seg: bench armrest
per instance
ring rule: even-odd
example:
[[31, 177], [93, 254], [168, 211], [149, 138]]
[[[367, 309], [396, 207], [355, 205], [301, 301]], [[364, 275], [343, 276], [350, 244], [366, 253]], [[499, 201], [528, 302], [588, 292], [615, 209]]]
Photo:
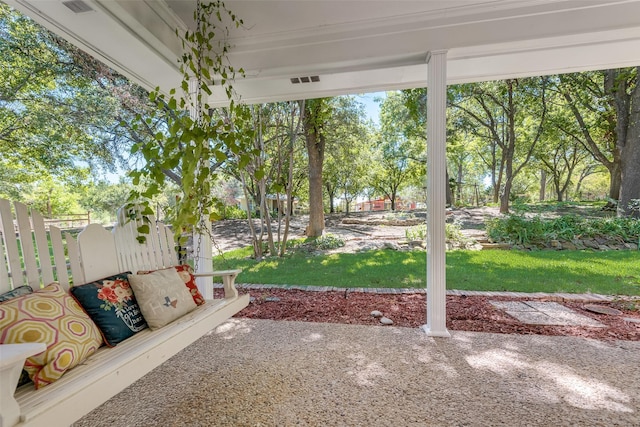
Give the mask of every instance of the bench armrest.
[[195, 273], [193, 277], [222, 277], [223, 284], [224, 290], [224, 295], [225, 299], [234, 299], [238, 297], [238, 292], [235, 286], [235, 280], [238, 275], [243, 271], [239, 269], [235, 269], [233, 270], [224, 270], [207, 272]]
[[26, 358], [42, 352], [46, 350], [46, 345], [43, 343], [27, 343], [23, 344], [4, 344], [0, 345], [0, 400], [2, 403], [2, 411], [0, 414], [0, 427], [10, 426], [17, 424], [20, 418], [20, 408], [14, 397], [14, 395]]

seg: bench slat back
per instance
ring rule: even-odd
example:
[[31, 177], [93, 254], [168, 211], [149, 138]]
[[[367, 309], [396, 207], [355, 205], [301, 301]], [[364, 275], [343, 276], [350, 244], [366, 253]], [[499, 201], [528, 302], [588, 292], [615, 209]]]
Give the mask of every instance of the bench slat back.
[[[31, 213], [31, 217], [37, 252], [42, 257], [51, 257], [51, 251], [49, 247], [49, 241], [46, 234], [44, 219], [40, 213], [32, 209]], [[40, 262], [41, 273], [43, 282], [46, 283], [50, 283], [54, 281], [54, 269], [50, 262]]]
[[126, 271], [153, 270], [178, 265], [178, 261], [173, 234], [168, 227], [149, 216], [143, 221], [150, 226], [150, 232], [145, 235], [147, 241], [140, 243], [136, 239], [139, 235], [137, 228], [143, 222], [129, 221], [115, 226], [111, 233], [99, 224], [90, 224], [81, 231], [76, 239], [68, 232], [62, 233], [59, 228], [51, 225], [47, 231], [42, 215], [19, 202], [12, 202], [0, 198], [0, 293], [28, 284], [35, 290], [54, 281], [58, 281], [67, 290], [71, 284], [83, 284]]
[[21, 203], [15, 203], [14, 206], [16, 214], [21, 247], [24, 266], [27, 283], [34, 289], [38, 289], [40, 284], [40, 276], [36, 260], [35, 249], [33, 241], [30, 220], [27, 206]]
[[[65, 253], [65, 247], [60, 230], [54, 227], [47, 231], [42, 216], [33, 209], [30, 214], [27, 206], [19, 202], [12, 203], [4, 199], [0, 199], [0, 230], [2, 234], [0, 241], [0, 292], [5, 292], [23, 285], [29, 285], [35, 290], [56, 280], [64, 287], [68, 288], [70, 281]], [[75, 263], [75, 271], [79, 272], [79, 258], [74, 259], [71, 255], [69, 261], [73, 267]], [[74, 241], [71, 236], [67, 235], [67, 241]]]
[[[49, 229], [49, 235], [53, 252], [54, 263], [54, 267], [56, 274], [56, 279], [65, 289], [69, 287], [70, 283], [69, 281], [70, 277], [65, 255], [65, 251], [61, 231], [58, 227], [50, 226]], [[74, 260], [73, 265], [79, 265], [79, 259], [77, 256]]]
[[[81, 282], [77, 284], [90, 282], [120, 273], [114, 238], [110, 232], [100, 225], [95, 223], [87, 225], [78, 235], [77, 240], [77, 248], [72, 244], [67, 246], [71, 257], [72, 251], [78, 251], [82, 266], [78, 273], [83, 275]], [[74, 279], [77, 273], [73, 272]]]
[[[140, 235], [137, 228], [143, 224], [139, 221], [131, 220], [116, 225], [113, 230], [116, 244], [120, 267], [122, 271], [131, 271], [135, 273], [140, 270], [154, 270], [178, 265], [178, 261], [173, 234], [167, 226], [159, 222], [152, 216], [147, 216], [148, 220], [143, 223], [150, 227], [149, 233]], [[138, 236], [144, 236], [144, 242], [138, 242]]]

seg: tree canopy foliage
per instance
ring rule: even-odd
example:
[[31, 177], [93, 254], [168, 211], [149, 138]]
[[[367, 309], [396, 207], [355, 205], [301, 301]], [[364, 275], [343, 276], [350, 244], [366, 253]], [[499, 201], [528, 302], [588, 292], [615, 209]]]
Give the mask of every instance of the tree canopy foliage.
[[[179, 223], [193, 224], [203, 217], [215, 217], [225, 196], [216, 186], [234, 179], [244, 186], [225, 186], [243, 194], [225, 198], [231, 204], [243, 198], [261, 211], [263, 225], [292, 211], [295, 205], [310, 208], [309, 236], [322, 235], [325, 212], [356, 209], [358, 200], [386, 197], [393, 209], [401, 194], [422, 197], [426, 164], [426, 88], [387, 93], [380, 101], [380, 124], [370, 122], [356, 96], [349, 96], [251, 106], [238, 105], [233, 101], [231, 84], [236, 70], [225, 60], [224, 34], [212, 34], [206, 29], [181, 35], [187, 53], [181, 59], [184, 84], [167, 95], [155, 90], [151, 94], [0, 2], [0, 196], [26, 200], [52, 214], [81, 209], [115, 210], [129, 190], [132, 202], [147, 199], [148, 205], [161, 206]], [[516, 200], [607, 198], [622, 216], [640, 216], [640, 75], [638, 67], [458, 85], [448, 87], [447, 171], [452, 191], [447, 200], [451, 204], [497, 203], [505, 213]], [[205, 96], [213, 90], [227, 90], [232, 102], [228, 109], [209, 109]], [[116, 184], [104, 183], [103, 173], [119, 169], [134, 170], [130, 177]], [[268, 239], [271, 252], [287, 227], [276, 229]], [[228, 13], [217, 1], [197, 13]], [[191, 98], [181, 93], [190, 91], [189, 81], [198, 76], [199, 91]], [[224, 54], [208, 55], [212, 48]], [[255, 235], [272, 232], [265, 227]]]

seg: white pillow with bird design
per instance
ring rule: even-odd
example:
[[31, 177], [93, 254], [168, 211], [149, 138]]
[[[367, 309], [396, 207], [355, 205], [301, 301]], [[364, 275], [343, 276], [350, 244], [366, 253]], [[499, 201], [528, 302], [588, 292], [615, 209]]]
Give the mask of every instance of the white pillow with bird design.
[[152, 330], [160, 328], [175, 320], [196, 308], [197, 306], [184, 282], [175, 269], [171, 268], [157, 271], [142, 275], [128, 275], [129, 281], [143, 316]]

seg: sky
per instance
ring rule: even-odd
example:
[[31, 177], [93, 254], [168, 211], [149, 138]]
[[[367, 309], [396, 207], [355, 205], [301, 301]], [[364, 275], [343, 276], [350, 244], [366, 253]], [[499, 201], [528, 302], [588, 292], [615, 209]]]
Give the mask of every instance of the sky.
[[385, 92], [377, 92], [373, 93], [363, 94], [357, 96], [358, 100], [364, 104], [369, 118], [373, 120], [376, 125], [379, 125], [380, 104], [374, 101], [374, 98], [379, 97], [384, 98], [386, 94]]

